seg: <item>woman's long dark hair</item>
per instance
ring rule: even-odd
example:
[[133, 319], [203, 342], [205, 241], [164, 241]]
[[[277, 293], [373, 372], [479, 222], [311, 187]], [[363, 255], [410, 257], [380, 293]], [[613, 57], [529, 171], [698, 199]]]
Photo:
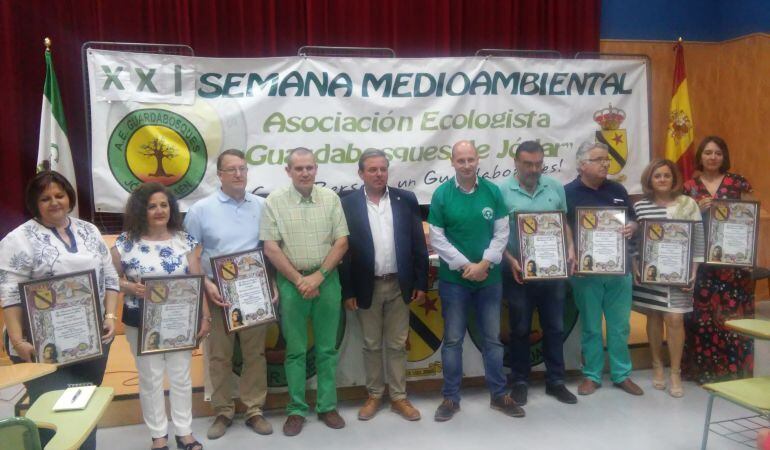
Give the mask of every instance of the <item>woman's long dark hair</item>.
[[137, 241], [148, 231], [147, 214], [147, 210], [149, 198], [154, 194], [160, 192], [164, 193], [168, 199], [170, 210], [169, 220], [167, 226], [169, 231], [175, 232], [183, 230], [183, 224], [178, 202], [176, 198], [171, 191], [161, 184], [156, 182], [150, 182], [141, 185], [133, 191], [126, 205], [123, 223], [123, 229], [127, 234], [129, 239], [133, 241]]

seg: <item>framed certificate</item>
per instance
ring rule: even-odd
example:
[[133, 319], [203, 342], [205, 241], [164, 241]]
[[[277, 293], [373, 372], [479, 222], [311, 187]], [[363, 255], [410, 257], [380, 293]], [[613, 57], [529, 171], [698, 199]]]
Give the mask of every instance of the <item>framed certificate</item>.
[[91, 270], [20, 283], [19, 290], [26, 317], [30, 340], [35, 349], [36, 361], [65, 366], [101, 357], [103, 353], [101, 338], [102, 332], [102, 318], [95, 271]]
[[586, 275], [596, 274], [607, 275], [626, 275], [626, 240], [623, 235], [623, 230], [626, 224], [626, 208], [622, 207], [594, 208], [588, 207], [576, 207], [576, 222], [575, 226], [577, 269], [574, 273]]
[[693, 222], [673, 220], [643, 220], [643, 228], [641, 256], [641, 283], [676, 286], [688, 286], [691, 276], [692, 248]]
[[522, 267], [524, 281], [556, 279], [566, 279], [568, 275], [565, 240], [564, 215], [562, 211], [547, 211], [534, 213], [524, 212], [518, 212], [514, 214], [514, 219], [517, 223], [520, 252], [520, 260]]
[[705, 264], [751, 268], [756, 265], [759, 215], [759, 203], [751, 201], [713, 200], [709, 213], [707, 230], [708, 230], [706, 254]]
[[257, 249], [211, 258], [212, 272], [220, 293], [229, 306], [224, 309], [225, 329], [230, 333], [246, 328], [278, 320], [272, 301], [273, 296], [270, 280], [262, 251]]
[[142, 277], [142, 281], [145, 286], [145, 298], [142, 304], [138, 337], [137, 354], [143, 355], [194, 349], [198, 346], [197, 336], [199, 332], [200, 320], [202, 313], [203, 289], [204, 275], [180, 275], [172, 276]]

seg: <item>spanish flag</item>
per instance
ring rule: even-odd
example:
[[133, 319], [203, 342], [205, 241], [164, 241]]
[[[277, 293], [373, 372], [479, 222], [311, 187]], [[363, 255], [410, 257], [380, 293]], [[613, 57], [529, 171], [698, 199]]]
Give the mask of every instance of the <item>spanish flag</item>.
[[670, 106], [669, 122], [666, 137], [665, 157], [677, 164], [683, 175], [684, 179], [688, 179], [692, 177], [695, 165], [694, 159], [695, 155], [693, 122], [686, 76], [682, 42], [681, 38], [674, 46], [675, 60], [673, 83], [673, 91]]

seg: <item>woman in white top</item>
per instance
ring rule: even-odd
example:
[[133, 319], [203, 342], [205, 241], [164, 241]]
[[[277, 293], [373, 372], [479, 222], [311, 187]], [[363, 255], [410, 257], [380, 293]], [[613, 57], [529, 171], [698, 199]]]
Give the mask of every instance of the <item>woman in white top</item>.
[[[94, 269], [96, 274], [99, 300], [103, 314], [103, 357], [62, 367], [53, 373], [25, 383], [32, 404], [44, 392], [66, 388], [68, 384], [81, 383], [101, 384], [106, 366], [109, 349], [114, 336], [117, 302], [118, 278], [111, 261], [108, 249], [98, 229], [92, 224], [69, 215], [76, 203], [76, 194], [70, 183], [60, 173], [44, 170], [31, 179], [26, 189], [25, 203], [33, 218], [10, 232], [0, 243], [0, 295], [7, 332], [9, 353], [14, 363], [49, 360], [56, 361], [60, 349], [55, 342], [44, 345], [36, 356], [34, 346], [28, 340], [18, 286], [21, 282]], [[82, 445], [83, 450], [96, 448], [95, 429]], [[41, 432], [43, 446], [52, 437], [54, 433]]]
[[[191, 430], [192, 414], [192, 384], [190, 374], [192, 352], [187, 350], [137, 356], [139, 318], [141, 311], [141, 303], [145, 296], [145, 288], [141, 281], [142, 277], [149, 275], [170, 275], [201, 274], [200, 259], [201, 248], [196, 240], [182, 229], [182, 221], [177, 200], [167, 188], [159, 183], [145, 183], [137, 188], [128, 200], [124, 216], [124, 232], [118, 237], [112, 250], [114, 265], [121, 277], [120, 287], [125, 294], [123, 312], [126, 338], [131, 346], [138, 372], [141, 405], [144, 420], [150, 431], [152, 439], [152, 449], [167, 449], [168, 440], [163, 381], [165, 372], [169, 379], [171, 415], [175, 430], [177, 447], [186, 450], [202, 450], [202, 446], [194, 437]], [[203, 316], [199, 337], [207, 336], [211, 318], [206, 300], [203, 301]], [[160, 336], [154, 337], [155, 341], [159, 341]]]
[[684, 395], [681, 379], [681, 363], [684, 344], [684, 314], [691, 311], [693, 307], [692, 287], [694, 283], [698, 263], [703, 262], [704, 236], [700, 213], [697, 203], [691, 198], [682, 194], [683, 179], [675, 164], [671, 161], [658, 159], [651, 162], [642, 173], [641, 184], [646, 197], [633, 205], [638, 220], [653, 219], [665, 219], [686, 220], [694, 222], [693, 257], [690, 284], [684, 288], [645, 284], [640, 284], [640, 265], [638, 255], [633, 259], [635, 279], [633, 290], [633, 304], [635, 309], [647, 315], [647, 333], [651, 351], [653, 370], [653, 386], [662, 391], [666, 386], [662, 358], [662, 344], [664, 323], [667, 330], [668, 346], [671, 365], [669, 395], [679, 398]]

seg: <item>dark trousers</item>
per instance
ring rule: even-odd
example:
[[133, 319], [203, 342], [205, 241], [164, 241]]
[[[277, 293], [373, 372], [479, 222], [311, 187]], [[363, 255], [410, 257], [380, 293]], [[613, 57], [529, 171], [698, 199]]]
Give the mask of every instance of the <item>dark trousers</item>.
[[[31, 405], [43, 394], [50, 391], [66, 389], [69, 384], [90, 383], [98, 386], [102, 384], [111, 343], [103, 346], [104, 355], [100, 358], [60, 368], [50, 374], [24, 383]], [[96, 427], [81, 446], [81, 450], [96, 450]], [[43, 447], [52, 439], [55, 431], [39, 428], [41, 443]], [[20, 363], [25, 361], [12, 355], [11, 359], [15, 363]]]
[[563, 330], [564, 320], [563, 316], [566, 287], [564, 281], [534, 281], [521, 284], [509, 277], [505, 277], [504, 288], [504, 296], [509, 306], [509, 319], [510, 331], [509, 352], [513, 383], [527, 384], [531, 372], [530, 341], [534, 309], [537, 308], [542, 332], [543, 357], [546, 367], [546, 383], [550, 385], [564, 384], [565, 372], [563, 349], [564, 334]]

